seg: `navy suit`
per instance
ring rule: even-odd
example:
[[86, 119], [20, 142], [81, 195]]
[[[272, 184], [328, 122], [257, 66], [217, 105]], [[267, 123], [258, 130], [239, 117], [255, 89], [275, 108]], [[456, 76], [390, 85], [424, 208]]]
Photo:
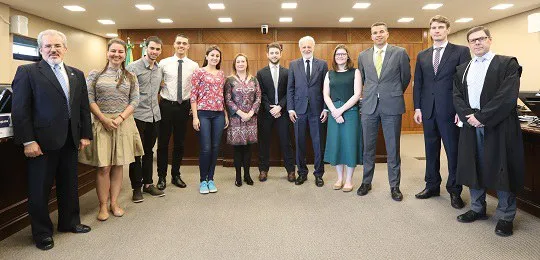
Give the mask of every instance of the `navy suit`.
[[[50, 191], [56, 178], [56, 192], [58, 204], [58, 230], [69, 230], [80, 223], [78, 197], [77, 170], [78, 146], [81, 138], [92, 139], [92, 134], [87, 87], [83, 72], [75, 68], [64, 65], [69, 81], [69, 100], [65, 95], [63, 90], [51, 67], [45, 60], [37, 63], [19, 66], [12, 84], [13, 92], [12, 114], [15, 142], [21, 144], [32, 141], [38, 143], [44, 155], [27, 159], [28, 165], [29, 194], [28, 199], [33, 236], [36, 241], [53, 235], [53, 226], [49, 217], [48, 204]], [[70, 102], [71, 116], [68, 111], [67, 102]]]
[[307, 175], [308, 171], [306, 164], [306, 145], [305, 141], [306, 135], [306, 129], [308, 125], [315, 155], [314, 162], [315, 169], [314, 176], [322, 176], [324, 173], [324, 166], [322, 161], [323, 149], [322, 143], [323, 129], [320, 117], [324, 107], [322, 89], [325, 76], [328, 71], [328, 67], [326, 61], [313, 58], [311, 66], [311, 75], [308, 83], [303, 57], [291, 62], [289, 66], [289, 70], [287, 90], [287, 111], [294, 110], [298, 116], [297, 120], [294, 124], [296, 144], [296, 159], [299, 175]]
[[457, 150], [459, 135], [459, 129], [454, 123], [456, 112], [453, 103], [453, 78], [456, 72], [456, 67], [471, 60], [469, 48], [462, 46], [448, 43], [444, 51], [439, 63], [437, 74], [434, 73], [433, 61], [434, 49], [431, 47], [420, 52], [417, 57], [414, 81], [414, 87], [413, 91], [414, 99], [414, 109], [421, 109], [425, 143], [426, 165], [425, 179], [427, 188], [431, 190], [439, 190], [441, 182], [440, 169], [440, 161], [441, 139], [444, 145], [448, 161], [448, 179], [446, 184], [447, 192], [461, 195], [462, 187], [456, 183], [457, 154]]

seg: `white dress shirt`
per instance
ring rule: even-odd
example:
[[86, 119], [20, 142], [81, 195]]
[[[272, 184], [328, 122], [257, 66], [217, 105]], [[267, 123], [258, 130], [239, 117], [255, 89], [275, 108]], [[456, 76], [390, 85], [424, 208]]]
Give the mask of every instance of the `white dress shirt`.
[[474, 57], [471, 62], [466, 78], [467, 82], [468, 98], [471, 108], [476, 109], [481, 109], [480, 104], [480, 98], [488, 68], [495, 54], [491, 52], [489, 52], [484, 55], [480, 57]]
[[[275, 90], [275, 94], [274, 92], [275, 99], [275, 103], [277, 106], [278, 102], [278, 98], [277, 100], [278, 95], [278, 91], [279, 75], [279, 64], [280, 63], [276, 64], [269, 63], [269, 67], [271, 72], [272, 79], [276, 78], [275, 86], [274, 84]], [[274, 74], [275, 72], [275, 76]]]
[[[448, 43], [448, 41], [445, 41], [442, 45], [437, 47], [438, 46], [433, 45], [433, 49], [434, 49], [433, 51], [432, 64], [435, 64], [435, 49], [441, 47], [439, 59], [439, 63], [442, 60], [443, 54], [445, 50]], [[440, 67], [440, 64], [439, 65]]]
[[[178, 79], [178, 66], [180, 58], [174, 55], [160, 61], [160, 65], [162, 69], [163, 76], [163, 80], [165, 84], [160, 93], [161, 97], [167, 100], [172, 101], [177, 101]], [[190, 98], [192, 86], [191, 85], [191, 77], [195, 69], [199, 68], [199, 64], [186, 57], [184, 57], [182, 66], [182, 100], [189, 100]]]
[[309, 73], [310, 77], [312, 75], [313, 67], [313, 56], [309, 59], [307, 59], [303, 58], [304, 67], [304, 71], [306, 71], [307, 67], [307, 62], [305, 61], [309, 60], [310, 62], [310, 69]]
[[384, 65], [384, 60], [386, 52], [386, 51], [388, 44], [384, 44], [386, 45], [381, 49], [380, 49], [375, 45], [374, 44], [373, 61], [375, 65], [377, 62], [377, 58], [379, 50], [383, 50], [382, 55], [382, 60]]

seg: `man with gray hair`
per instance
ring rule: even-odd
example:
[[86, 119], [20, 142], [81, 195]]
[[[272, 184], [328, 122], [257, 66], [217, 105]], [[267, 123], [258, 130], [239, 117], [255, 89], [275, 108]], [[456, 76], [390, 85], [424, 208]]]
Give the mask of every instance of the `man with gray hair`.
[[47, 250], [53, 248], [53, 226], [49, 216], [48, 205], [49, 195], [55, 180], [58, 205], [58, 232], [88, 233], [91, 228], [80, 223], [77, 168], [78, 151], [89, 145], [92, 134], [87, 86], [83, 72], [73, 67], [64, 64], [64, 56], [67, 51], [67, 39], [63, 33], [53, 30], [46, 30], [38, 34], [38, 47], [43, 58], [40, 62], [19, 66], [12, 84], [13, 92], [12, 115], [13, 119], [15, 142], [24, 145], [24, 153], [27, 158], [28, 184], [28, 200], [33, 239], [38, 249]]
[[308, 169], [306, 165], [306, 129], [309, 124], [310, 134], [315, 157], [314, 162], [315, 171], [314, 172], [316, 186], [321, 187], [325, 184], [322, 178], [324, 173], [322, 137], [324, 136], [322, 124], [327, 120], [327, 111], [323, 109], [323, 104], [322, 89], [325, 76], [328, 70], [326, 61], [317, 59], [313, 57], [315, 42], [311, 36], [305, 36], [299, 40], [299, 47], [303, 58], [292, 61], [289, 66], [289, 70], [287, 90], [287, 107], [290, 119], [294, 124], [296, 147], [296, 159], [298, 170], [298, 176], [295, 182], [296, 185], [302, 185], [307, 179]]

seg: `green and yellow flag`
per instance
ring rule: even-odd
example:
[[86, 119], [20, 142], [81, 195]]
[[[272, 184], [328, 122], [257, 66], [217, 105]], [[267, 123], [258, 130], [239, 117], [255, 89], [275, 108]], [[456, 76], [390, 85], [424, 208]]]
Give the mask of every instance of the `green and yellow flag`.
[[130, 42], [130, 38], [128, 36], [127, 40], [127, 44], [126, 57], [125, 64], [126, 66], [133, 61], [133, 57], [132, 50], [134, 47], [134, 45]]

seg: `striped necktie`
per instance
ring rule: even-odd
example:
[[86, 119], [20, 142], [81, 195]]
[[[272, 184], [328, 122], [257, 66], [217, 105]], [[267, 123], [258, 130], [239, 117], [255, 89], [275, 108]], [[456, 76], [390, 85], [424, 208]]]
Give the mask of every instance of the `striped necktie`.
[[380, 78], [380, 76], [382, 69], [382, 65], [383, 61], [382, 56], [383, 51], [382, 49], [377, 51], [376, 63], [375, 65], [378, 78]]
[[435, 49], [434, 62], [433, 60], [434, 73], [437, 74], [438, 68], [438, 67], [440, 64], [440, 53], [442, 49], [442, 47], [433, 48]]
[[53, 71], [61, 86], [64, 92], [67, 102], [67, 107], [69, 116], [71, 117], [71, 112], [69, 94], [69, 87], [63, 75], [62, 76], [61, 67], [57, 64], [55, 64], [53, 68]]

